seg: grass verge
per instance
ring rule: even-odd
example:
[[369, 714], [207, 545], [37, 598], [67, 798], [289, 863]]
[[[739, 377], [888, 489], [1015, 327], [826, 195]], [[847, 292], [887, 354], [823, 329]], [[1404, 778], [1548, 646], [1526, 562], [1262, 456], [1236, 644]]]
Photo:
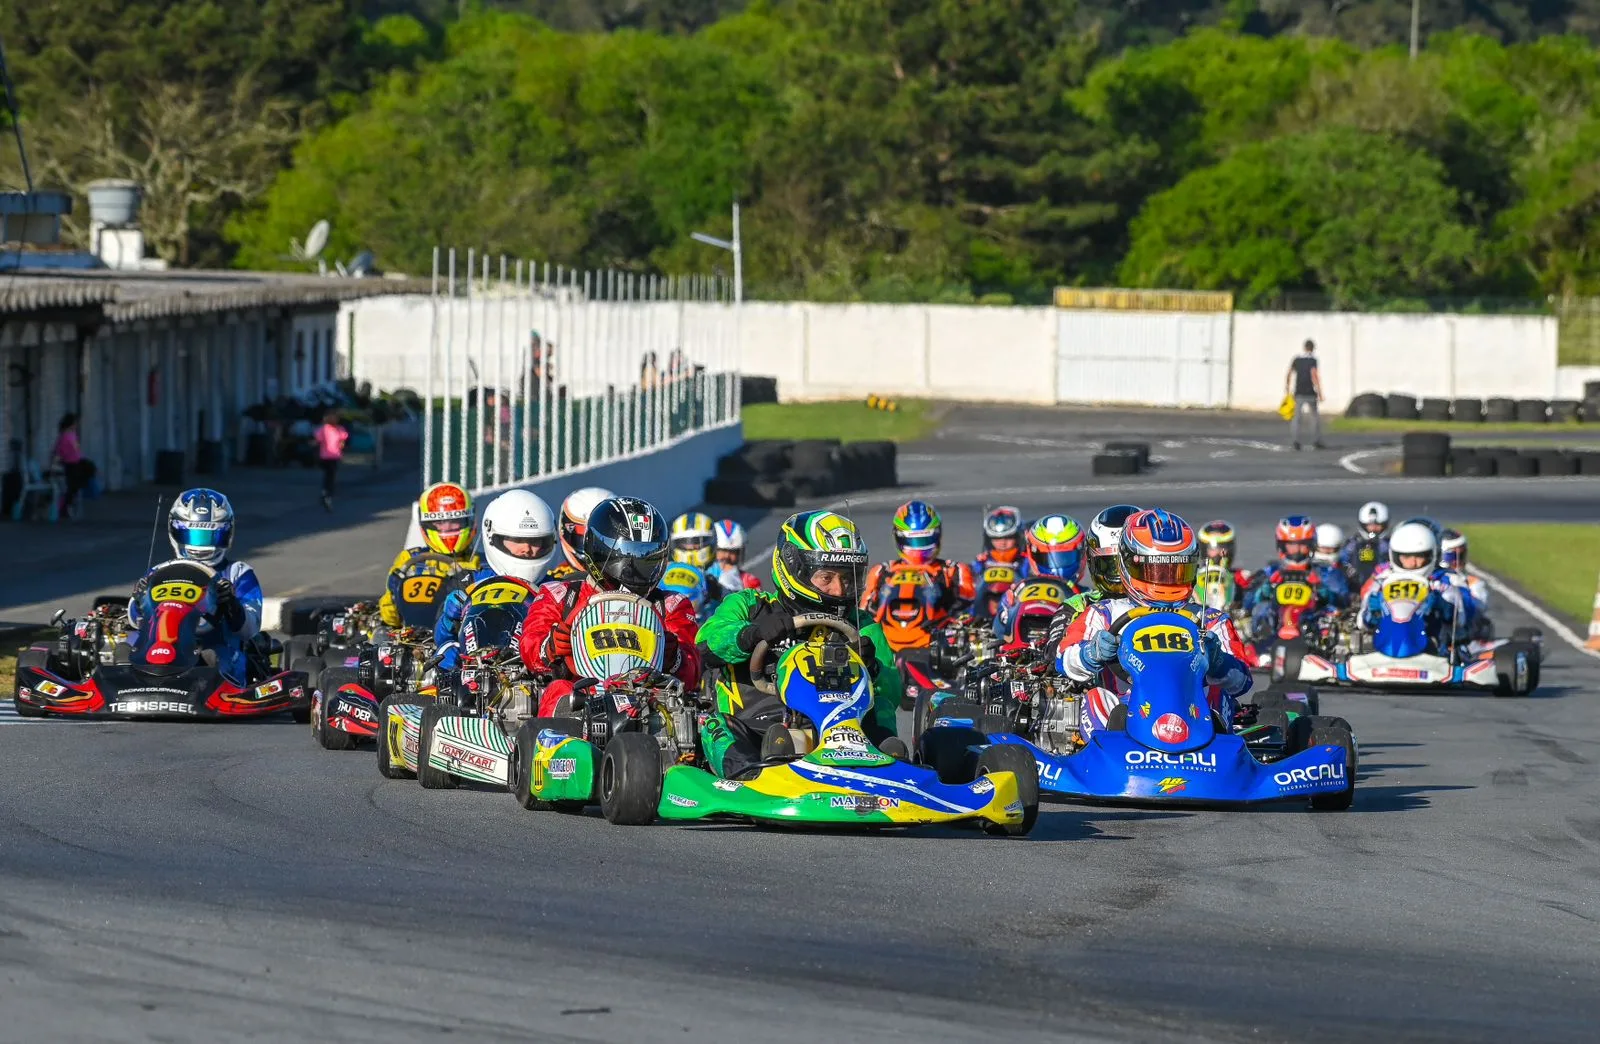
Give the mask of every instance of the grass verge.
[[1469, 423], [1394, 420], [1382, 418], [1353, 418], [1337, 416], [1324, 418], [1325, 427], [1332, 432], [1361, 433], [1402, 433], [1414, 431], [1436, 431], [1458, 437], [1468, 438], [1481, 434], [1525, 433], [1530, 434], [1593, 434], [1600, 438], [1600, 425], [1577, 423], [1539, 423], [1525, 422]]
[[742, 407], [744, 438], [793, 440], [825, 438], [838, 438], [845, 442], [873, 440], [913, 441], [929, 434], [938, 424], [930, 412], [930, 402], [918, 400], [899, 400], [894, 412], [869, 408], [861, 400], [799, 403], [758, 404]]
[[19, 629], [0, 634], [0, 699], [10, 699], [15, 687], [15, 671], [18, 652], [40, 637], [51, 633], [51, 629], [43, 629], [33, 630]]
[[1584, 633], [1592, 614], [1597, 578], [1600, 574], [1600, 525], [1575, 524], [1474, 524], [1460, 527], [1470, 540], [1470, 561], [1512, 583]]

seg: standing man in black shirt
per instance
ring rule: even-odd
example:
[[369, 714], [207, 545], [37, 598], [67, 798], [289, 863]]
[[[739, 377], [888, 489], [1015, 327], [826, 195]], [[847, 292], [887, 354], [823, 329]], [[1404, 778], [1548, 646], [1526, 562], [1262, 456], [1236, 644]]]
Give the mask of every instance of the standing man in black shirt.
[[1314, 342], [1309, 339], [1304, 342], [1303, 353], [1291, 361], [1286, 380], [1286, 394], [1292, 394], [1296, 410], [1291, 420], [1291, 437], [1296, 451], [1302, 450], [1301, 431], [1301, 419], [1309, 413], [1311, 436], [1314, 448], [1323, 449], [1320, 430], [1319, 404], [1323, 399]]

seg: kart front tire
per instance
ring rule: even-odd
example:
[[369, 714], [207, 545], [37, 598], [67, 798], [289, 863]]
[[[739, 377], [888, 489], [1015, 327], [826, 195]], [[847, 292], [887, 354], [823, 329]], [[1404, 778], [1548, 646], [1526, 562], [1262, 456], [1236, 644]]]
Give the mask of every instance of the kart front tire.
[[[49, 670], [50, 652], [48, 648], [31, 647], [19, 653], [16, 662], [16, 669], [29, 668]], [[19, 717], [28, 718], [42, 718], [47, 713], [42, 709], [26, 703], [16, 697], [14, 692], [13, 701], [15, 710]]]
[[[1311, 730], [1308, 747], [1331, 745], [1343, 747], [1346, 755], [1346, 789], [1335, 793], [1314, 795], [1310, 800], [1310, 808], [1315, 811], [1347, 811], [1352, 805], [1358, 768], [1358, 752], [1350, 729], [1333, 723]], [[1342, 721], [1342, 719], [1326, 719], [1332, 721]]]
[[[1497, 677], [1495, 695], [1501, 697], [1521, 697], [1529, 695], [1538, 687], [1540, 665], [1537, 650], [1530, 643], [1510, 642], [1493, 651]], [[1522, 671], [1518, 670], [1517, 661], [1520, 656], [1523, 661]]]
[[344, 684], [358, 684], [358, 672], [348, 668], [335, 668], [327, 671], [320, 680], [322, 695], [315, 708], [315, 716], [311, 723], [313, 734], [323, 749], [337, 751], [352, 749], [356, 743], [356, 738], [341, 730], [330, 727], [326, 721], [330, 697], [338, 692]]
[[445, 717], [462, 716], [455, 708], [437, 703], [425, 707], [420, 723], [417, 760], [419, 784], [425, 789], [454, 789], [457, 784], [456, 779], [446, 771], [430, 766], [429, 757], [433, 738], [438, 722]]
[[586, 807], [586, 802], [575, 800], [546, 801], [535, 798], [532, 793], [532, 752], [537, 748], [537, 738], [541, 731], [548, 730], [581, 739], [583, 735], [582, 723], [570, 718], [545, 717], [529, 719], [518, 728], [514, 740], [514, 762], [508, 785], [510, 791], [521, 807], [530, 810], [551, 810], [566, 814], [582, 814]]
[[602, 811], [608, 821], [620, 825], [647, 825], [656, 819], [662, 791], [662, 775], [660, 746], [652, 736], [638, 732], [624, 732], [614, 735], [607, 744], [599, 768], [598, 788]]
[[377, 749], [378, 771], [385, 779], [406, 779], [412, 777], [412, 773], [401, 764], [392, 760], [389, 736], [389, 714], [391, 706], [396, 701], [393, 696], [382, 701], [379, 710], [379, 719], [380, 727], [376, 745]]
[[1025, 836], [1031, 831], [1037, 820], [1039, 801], [1039, 787], [1036, 760], [1028, 749], [1018, 744], [998, 744], [987, 748], [979, 755], [975, 779], [994, 772], [1011, 772], [1016, 776], [1019, 799], [1023, 807], [1023, 818], [1019, 824], [1007, 825], [984, 821], [983, 826], [984, 832], [997, 836]]

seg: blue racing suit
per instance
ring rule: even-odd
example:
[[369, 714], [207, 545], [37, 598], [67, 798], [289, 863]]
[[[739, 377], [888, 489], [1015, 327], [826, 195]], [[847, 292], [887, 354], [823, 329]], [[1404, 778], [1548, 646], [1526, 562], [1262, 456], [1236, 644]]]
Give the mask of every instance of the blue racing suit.
[[1253, 576], [1241, 603], [1251, 618], [1252, 638], [1258, 637], [1266, 631], [1275, 631], [1276, 604], [1272, 595], [1278, 584], [1287, 581], [1298, 581], [1311, 585], [1315, 598], [1315, 615], [1338, 610], [1349, 603], [1351, 595], [1344, 573], [1312, 564], [1303, 568], [1289, 567], [1275, 560]]
[[[479, 582], [498, 575], [494, 569], [486, 565], [473, 569], [464, 569], [454, 574], [445, 581], [445, 590], [440, 598], [434, 631], [435, 649], [442, 649], [457, 638], [460, 624], [470, 603], [470, 588]], [[440, 669], [449, 670], [455, 667], [457, 659], [457, 649], [447, 649], [439, 662]]]
[[[195, 631], [198, 648], [216, 650], [219, 671], [226, 681], [242, 687], [245, 683], [247, 661], [243, 645], [260, 631], [263, 602], [263, 592], [256, 574], [248, 564], [224, 561], [214, 567], [217, 577], [229, 581], [243, 610], [243, 622], [236, 631], [214, 615], [208, 615]], [[129, 635], [129, 642], [133, 645], [140, 618], [139, 599], [129, 599], [128, 616], [135, 633]], [[160, 568], [170, 562], [153, 567]]]
[[1362, 606], [1361, 623], [1365, 629], [1374, 630], [1383, 616], [1384, 598], [1383, 587], [1398, 578], [1414, 577], [1428, 583], [1429, 593], [1418, 608], [1431, 643], [1442, 656], [1453, 643], [1463, 643], [1472, 639], [1477, 605], [1465, 587], [1459, 584], [1451, 572], [1442, 568], [1435, 568], [1425, 575], [1420, 573], [1405, 573], [1395, 570], [1386, 573], [1382, 583], [1374, 585]]

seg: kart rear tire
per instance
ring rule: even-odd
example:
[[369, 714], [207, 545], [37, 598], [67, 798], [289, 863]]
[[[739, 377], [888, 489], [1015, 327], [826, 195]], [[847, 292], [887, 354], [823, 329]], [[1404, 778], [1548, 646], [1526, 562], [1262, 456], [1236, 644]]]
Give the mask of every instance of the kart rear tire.
[[[912, 709], [912, 748], [914, 752], [920, 750], [920, 738], [927, 729], [934, 711], [932, 698], [933, 692], [919, 692]], [[921, 761], [919, 756], [916, 760]]]
[[583, 735], [582, 723], [573, 718], [543, 717], [530, 719], [517, 728], [514, 743], [514, 758], [508, 789], [521, 807], [530, 810], [550, 810], [566, 814], [582, 814], [586, 807], [587, 802], [575, 800], [545, 801], [534, 798], [532, 794], [532, 761], [531, 752], [537, 745], [537, 738], [541, 731], [549, 730], [582, 739]]
[[[1512, 641], [1495, 650], [1494, 655], [1497, 677], [1495, 695], [1501, 697], [1526, 697], [1536, 690], [1539, 681], [1540, 665], [1538, 649], [1532, 643]], [[1516, 675], [1515, 659], [1520, 654], [1525, 658], [1524, 677], [1519, 685]]]
[[428, 756], [432, 739], [438, 723], [444, 717], [463, 716], [455, 707], [436, 703], [426, 707], [423, 712], [419, 732], [417, 764], [418, 768], [417, 778], [420, 785], [425, 789], [454, 789], [458, 782], [449, 772], [430, 766]]
[[348, 668], [334, 668], [327, 671], [318, 682], [323, 696], [318, 703], [311, 724], [313, 735], [324, 750], [340, 751], [353, 749], [357, 741], [355, 737], [338, 729], [330, 728], [327, 723], [327, 713], [329, 697], [337, 692], [345, 684], [359, 684], [359, 676], [356, 670]]
[[1284, 744], [1279, 758], [1285, 758], [1305, 750], [1312, 730], [1308, 716], [1298, 714], [1292, 719], [1286, 710], [1278, 707], [1259, 708], [1255, 722], [1259, 726], [1275, 726], [1279, 728], [1284, 738]]
[[1307, 747], [1327, 745], [1342, 746], [1346, 753], [1346, 768], [1347, 787], [1341, 792], [1311, 796], [1309, 802], [1313, 811], [1344, 811], [1349, 809], [1353, 801], [1358, 765], [1358, 754], [1351, 730], [1337, 725], [1326, 725], [1311, 731]]
[[[1274, 683], [1289, 682], [1298, 682], [1303, 658], [1309, 648], [1308, 642], [1302, 636], [1280, 642], [1274, 648], [1271, 662], [1270, 677]], [[1282, 648], [1282, 667], [1279, 666], [1278, 646]]]
[[[31, 647], [19, 652], [15, 666], [19, 669], [26, 667], [44, 670], [49, 670], [51, 657], [49, 648]], [[16, 697], [14, 691], [13, 698], [14, 708], [18, 716], [24, 718], [43, 718], [47, 713], [42, 709], [25, 703]]]
[[392, 696], [383, 700], [379, 708], [379, 731], [376, 745], [377, 749], [378, 771], [385, 779], [406, 779], [413, 778], [413, 774], [400, 763], [394, 762], [391, 757], [388, 730], [389, 712], [392, 704], [400, 701]]
[[998, 744], [987, 748], [978, 757], [974, 779], [995, 772], [1013, 772], [1017, 781], [1019, 799], [1023, 807], [1023, 819], [1019, 824], [1005, 825], [984, 821], [983, 828], [986, 833], [996, 836], [1025, 836], [1031, 831], [1037, 820], [1039, 801], [1039, 785], [1035, 758], [1028, 749], [1018, 744]]
[[597, 785], [602, 811], [607, 820], [616, 825], [646, 825], [655, 822], [661, 797], [662, 777], [660, 747], [654, 738], [644, 733], [631, 731], [614, 735], [606, 745], [599, 768]]

